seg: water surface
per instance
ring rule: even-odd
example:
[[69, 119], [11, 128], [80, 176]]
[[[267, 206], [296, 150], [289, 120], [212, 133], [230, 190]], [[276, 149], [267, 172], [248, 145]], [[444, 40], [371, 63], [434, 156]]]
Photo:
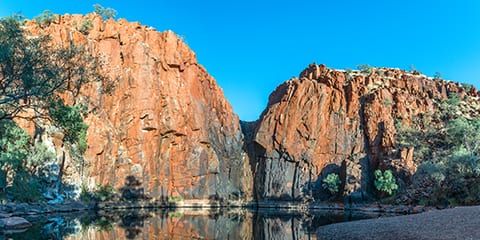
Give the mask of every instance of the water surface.
[[249, 210], [245, 209], [224, 209], [208, 210], [194, 209], [158, 210], [138, 210], [128, 211], [101, 212], [97, 213], [89, 212], [30, 217], [30, 221], [34, 222], [34, 226], [23, 232], [3, 233], [0, 238], [11, 239], [69, 239], [73, 240], [80, 239], [96, 240], [117, 239], [142, 239], [146, 240], [161, 239], [305, 239], [316, 239], [315, 230], [320, 226], [340, 222], [379, 217], [379, 214], [369, 214], [358, 212], [326, 211], [318, 211], [306, 213], [274, 209]]

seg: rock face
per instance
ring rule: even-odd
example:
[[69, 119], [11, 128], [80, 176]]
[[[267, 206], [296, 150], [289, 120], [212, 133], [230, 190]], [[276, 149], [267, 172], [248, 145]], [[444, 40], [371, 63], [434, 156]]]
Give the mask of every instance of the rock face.
[[358, 199], [364, 199], [370, 190], [373, 169], [382, 168], [392, 168], [398, 172], [409, 174], [415, 172], [415, 164], [413, 160], [413, 149], [396, 149], [395, 143], [396, 123], [408, 124], [415, 115], [434, 111], [438, 103], [454, 93], [464, 96], [478, 97], [475, 88], [468, 92], [457, 84], [428, 78], [422, 75], [409, 73], [401, 70], [381, 68], [371, 69], [366, 72], [354, 71], [350, 72], [331, 70], [322, 65], [312, 64], [300, 74], [299, 78], [292, 79], [279, 86], [270, 96], [267, 108], [253, 128], [249, 123], [247, 136], [251, 136], [248, 145], [255, 171], [255, 183], [256, 197], [261, 200], [294, 200], [325, 199], [327, 195], [321, 186], [323, 178], [329, 173], [336, 172], [344, 179], [343, 194]]
[[[135, 192], [155, 199], [173, 197], [211, 199], [249, 198], [251, 194], [251, 176], [247, 155], [243, 150], [243, 138], [238, 119], [215, 81], [197, 61], [195, 55], [180, 38], [170, 31], [160, 32], [148, 27], [122, 20], [117, 21], [111, 20], [103, 21], [97, 14], [83, 15], [69, 15], [61, 16], [47, 27], [42, 28], [34, 22], [27, 23], [27, 28], [34, 34], [48, 34], [56, 44], [74, 44], [86, 46], [94, 55], [103, 59], [105, 63], [104, 70], [111, 79], [115, 79], [115, 88], [112, 94], [104, 94], [98, 85], [92, 84], [82, 89], [82, 95], [89, 98], [88, 104], [90, 113], [86, 119], [88, 126], [88, 149], [85, 155], [86, 168], [83, 175], [90, 184], [109, 184], [130, 194], [133, 186]], [[93, 24], [91, 29], [79, 31], [81, 25], [87, 21]], [[73, 172], [72, 162], [67, 169]]]
[[[396, 123], [409, 124], [416, 115], [434, 112], [439, 103], [454, 94], [479, 100], [475, 88], [468, 90], [458, 84], [429, 78], [423, 75], [394, 69], [377, 68], [360, 71], [343, 71], [329, 69], [322, 65], [312, 64], [296, 78], [287, 81], [279, 86], [270, 96], [268, 105], [258, 121], [241, 124], [215, 81], [197, 61], [195, 55], [180, 38], [170, 31], [160, 32], [148, 27], [122, 20], [102, 20], [98, 15], [63, 15], [47, 27], [42, 27], [32, 21], [25, 26], [33, 35], [48, 34], [57, 45], [75, 44], [85, 46], [91, 53], [104, 61], [104, 71], [108, 77], [115, 80], [115, 90], [107, 95], [99, 84], [93, 83], [83, 88], [79, 100], [88, 106], [88, 149], [84, 157], [86, 165], [76, 172], [74, 161], [68, 157], [66, 173], [74, 183], [88, 182], [91, 187], [97, 184], [111, 184], [126, 197], [144, 196], [155, 199], [175, 198], [220, 200], [224, 199], [293, 200], [325, 200], [328, 196], [322, 186], [322, 180], [328, 173], [337, 172], [343, 181], [340, 194], [355, 199], [365, 199], [370, 191], [373, 170], [389, 168], [406, 178], [415, 172], [414, 149], [398, 149], [395, 142]], [[44, 137], [58, 151], [61, 145], [61, 134], [51, 133]], [[91, 23], [91, 29], [85, 29], [86, 23]], [[36, 129], [22, 124], [32, 132]]]

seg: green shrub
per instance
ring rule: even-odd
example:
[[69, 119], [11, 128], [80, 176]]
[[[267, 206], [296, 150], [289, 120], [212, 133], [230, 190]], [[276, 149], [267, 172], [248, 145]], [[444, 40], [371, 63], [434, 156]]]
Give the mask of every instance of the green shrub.
[[6, 190], [6, 194], [11, 196], [15, 202], [32, 202], [42, 200], [41, 190], [49, 183], [45, 180], [52, 174], [57, 174], [49, 172], [47, 163], [55, 160], [55, 154], [51, 151], [43, 144], [39, 142], [33, 145], [29, 136], [24, 130], [19, 127], [12, 120], [0, 120], [0, 190]]
[[384, 106], [388, 107], [392, 105], [393, 103], [393, 101], [392, 100], [387, 98], [386, 100], [385, 98], [383, 102]]
[[181, 196], [169, 196], [168, 198], [168, 202], [171, 203], [177, 203], [183, 201], [183, 197]]
[[48, 174], [48, 168], [47, 163], [51, 163], [56, 160], [56, 156], [54, 152], [49, 150], [45, 144], [39, 142], [34, 145], [31, 149], [29, 154], [26, 159], [24, 164], [29, 173], [33, 175], [37, 175]]
[[95, 4], [93, 5], [94, 9], [94, 13], [95, 13], [99, 15], [104, 19], [111, 19], [109, 18], [115, 19], [116, 15], [117, 15], [117, 11], [115, 9], [111, 8], [106, 8], [102, 6], [99, 4]]
[[386, 170], [386, 171], [382, 173], [382, 171], [377, 169], [374, 173], [375, 179], [375, 183], [374, 181], [375, 186], [378, 191], [387, 193], [389, 195], [393, 195], [394, 193], [398, 188], [395, 178], [391, 170]]
[[113, 199], [116, 195], [115, 189], [110, 185], [97, 185], [97, 188], [95, 192], [94, 193], [95, 198], [99, 200], [100, 201], [109, 201]]
[[55, 14], [49, 10], [45, 10], [39, 15], [34, 18], [34, 19], [38, 25], [39, 24], [41, 27], [45, 27], [48, 26], [55, 21], [58, 17], [58, 16], [59, 15]]
[[50, 107], [50, 114], [55, 124], [63, 130], [65, 135], [64, 137], [64, 141], [75, 145], [79, 152], [82, 154], [86, 151], [87, 147], [87, 139], [86, 139], [88, 127], [84, 122], [80, 105], [70, 106], [65, 105], [62, 101], [52, 101]]
[[13, 173], [22, 170], [24, 165], [24, 161], [29, 154], [30, 138], [28, 134], [22, 129], [16, 125], [14, 121], [8, 120], [0, 120], [0, 169], [9, 170], [4, 174], [8, 174], [13, 171]]
[[183, 212], [176, 211], [172, 211], [174, 212], [168, 212], [168, 217], [171, 218], [181, 218], [185, 215], [184, 214]]
[[339, 188], [341, 183], [341, 181], [338, 174], [334, 173], [330, 173], [323, 179], [323, 183], [322, 186], [326, 189], [333, 195], [337, 194], [339, 192]]
[[79, 31], [84, 34], [85, 34], [85, 35], [89, 33], [89, 32], [93, 27], [92, 21], [89, 19], [85, 19], [85, 21], [84, 19], [79, 27], [78, 26], [78, 31]]
[[357, 68], [359, 70], [363, 73], [367, 73], [368, 74], [372, 73], [372, 71], [374, 68], [374, 67], [367, 64], [360, 64], [362, 65], [358, 65]]
[[465, 83], [461, 83], [462, 87], [466, 90], [464, 91], [468, 91], [466, 92], [472, 91], [470, 90], [474, 88], [474, 85], [472, 84]]
[[86, 184], [82, 184], [81, 186], [79, 198], [82, 202], [89, 203], [94, 200], [94, 196], [92, 192], [89, 190], [87, 185]]
[[22, 202], [31, 203], [40, 201], [42, 198], [42, 187], [38, 178], [27, 173], [23, 172], [18, 172], [15, 176], [13, 182], [11, 186], [7, 188], [7, 192], [12, 196], [14, 200], [18, 202]]
[[110, 201], [114, 199], [117, 195], [117, 194], [114, 188], [110, 185], [97, 185], [95, 189], [92, 190], [94, 191], [90, 191], [87, 186], [83, 184], [81, 187], [81, 191], [79, 197], [80, 200], [87, 203], [92, 202], [101, 202]]
[[418, 70], [417, 69], [414, 65], [411, 65], [410, 68], [410, 73], [412, 73], [414, 75], [421, 75], [422, 73]]

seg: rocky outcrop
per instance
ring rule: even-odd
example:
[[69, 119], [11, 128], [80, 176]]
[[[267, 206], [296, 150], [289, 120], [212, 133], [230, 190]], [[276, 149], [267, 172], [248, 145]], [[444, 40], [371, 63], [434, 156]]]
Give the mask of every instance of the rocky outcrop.
[[[221, 200], [225, 199], [292, 200], [324, 200], [329, 196], [322, 187], [322, 180], [328, 173], [335, 172], [342, 178], [341, 194], [356, 199], [365, 199], [370, 191], [373, 169], [390, 168], [405, 180], [416, 171], [415, 150], [398, 148], [395, 141], [396, 123], [410, 124], [415, 116], [435, 111], [439, 103], [455, 93], [476, 102], [479, 96], [474, 88], [468, 90], [459, 84], [431, 78], [397, 69], [375, 68], [358, 71], [333, 70], [321, 65], [312, 64], [296, 78], [287, 81], [279, 86], [270, 96], [267, 108], [258, 121], [240, 123], [216, 82], [197, 61], [195, 55], [180, 38], [170, 31], [160, 32], [142, 25], [125, 21], [103, 20], [97, 15], [62, 15], [48, 26], [41, 26], [30, 20], [25, 26], [32, 35], [48, 34], [58, 46], [73, 44], [85, 46], [92, 54], [102, 59], [104, 63], [103, 70], [110, 79], [114, 79], [115, 87], [112, 93], [105, 93], [100, 83], [91, 83], [83, 88], [77, 100], [88, 107], [89, 113], [85, 120], [89, 126], [88, 135], [88, 148], [81, 168], [68, 156], [65, 175], [76, 186], [85, 181], [91, 186], [98, 184], [110, 184], [129, 198], [141, 197], [164, 200], [171, 198]], [[58, 131], [46, 129], [42, 140], [61, 153], [62, 135]], [[476, 115], [480, 110], [480, 106], [467, 103], [465, 111]], [[39, 128], [21, 124], [32, 132]]]
[[478, 97], [475, 89], [467, 91], [458, 84], [429, 78], [423, 75], [410, 73], [396, 69], [374, 68], [363, 71], [344, 71], [328, 69], [323, 65], [312, 64], [300, 74], [299, 78], [292, 79], [279, 86], [270, 96], [268, 105], [254, 128], [248, 143], [255, 172], [256, 195], [258, 199], [271, 199], [294, 200], [325, 199], [327, 195], [321, 186], [323, 178], [329, 173], [334, 172], [339, 173], [344, 183], [342, 194], [357, 199], [363, 199], [369, 194], [373, 169], [381, 168], [392, 168], [399, 172], [408, 174], [415, 172], [415, 164], [413, 160], [413, 149], [395, 149], [396, 122], [408, 125], [414, 116], [435, 111], [437, 104], [454, 93], [462, 96]]
[[[90, 113], [85, 120], [88, 125], [88, 149], [84, 157], [85, 161], [84, 180], [92, 186], [96, 184], [111, 184], [118, 190], [126, 189], [131, 193], [129, 186], [135, 184], [135, 192], [150, 198], [180, 197], [186, 199], [248, 199], [251, 194], [251, 175], [247, 157], [243, 150], [243, 138], [238, 119], [215, 81], [197, 61], [195, 55], [181, 39], [171, 31], [159, 32], [152, 28], [122, 20], [103, 20], [97, 14], [83, 15], [66, 15], [60, 17], [47, 27], [43, 28], [34, 22], [28, 22], [26, 26], [33, 35], [46, 34], [50, 36], [55, 44], [62, 45], [73, 44], [85, 46], [90, 52], [104, 61], [104, 71], [109, 78], [115, 80], [115, 88], [111, 94], [105, 94], [99, 85], [94, 83], [83, 88], [80, 99], [87, 103]], [[66, 175], [75, 175], [74, 163], [70, 159]], [[57, 149], [62, 144], [54, 140], [54, 136], [49, 136]], [[88, 22], [92, 24], [90, 29], [80, 28]]]

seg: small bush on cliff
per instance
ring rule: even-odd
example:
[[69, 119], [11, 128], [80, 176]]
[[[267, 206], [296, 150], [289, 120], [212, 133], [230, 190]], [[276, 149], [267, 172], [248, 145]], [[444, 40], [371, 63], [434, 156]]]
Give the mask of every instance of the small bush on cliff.
[[33, 20], [42, 27], [46, 27], [48, 26], [55, 21], [58, 17], [58, 16], [59, 15], [55, 14], [49, 10], [44, 10], [40, 15], [36, 16]]
[[441, 80], [442, 78], [442, 74], [439, 72], [435, 72], [434, 76], [432, 77], [436, 80]]
[[359, 70], [363, 73], [369, 74], [372, 73], [372, 72], [374, 68], [374, 67], [367, 64], [360, 64], [362, 65], [358, 65], [357, 68]]
[[94, 14], [95, 13], [99, 15], [104, 19], [108, 19], [112, 18], [113, 19], [116, 17], [117, 13], [117, 12], [115, 9], [101, 6], [100, 4], [94, 4], [93, 6], [94, 10]]
[[85, 19], [85, 21], [84, 19], [79, 27], [78, 26], [78, 31], [79, 31], [84, 34], [85, 34], [85, 35], [89, 33], [89, 32], [93, 27], [92, 21], [89, 19]]
[[334, 173], [330, 173], [323, 179], [323, 183], [322, 186], [326, 189], [333, 195], [337, 194], [339, 192], [339, 188], [341, 183], [341, 181], [338, 174]]
[[374, 173], [375, 179], [375, 183], [374, 181], [375, 186], [378, 191], [386, 193], [389, 195], [393, 195], [398, 188], [395, 178], [391, 170], [387, 170], [383, 172], [380, 170], [376, 170]]

